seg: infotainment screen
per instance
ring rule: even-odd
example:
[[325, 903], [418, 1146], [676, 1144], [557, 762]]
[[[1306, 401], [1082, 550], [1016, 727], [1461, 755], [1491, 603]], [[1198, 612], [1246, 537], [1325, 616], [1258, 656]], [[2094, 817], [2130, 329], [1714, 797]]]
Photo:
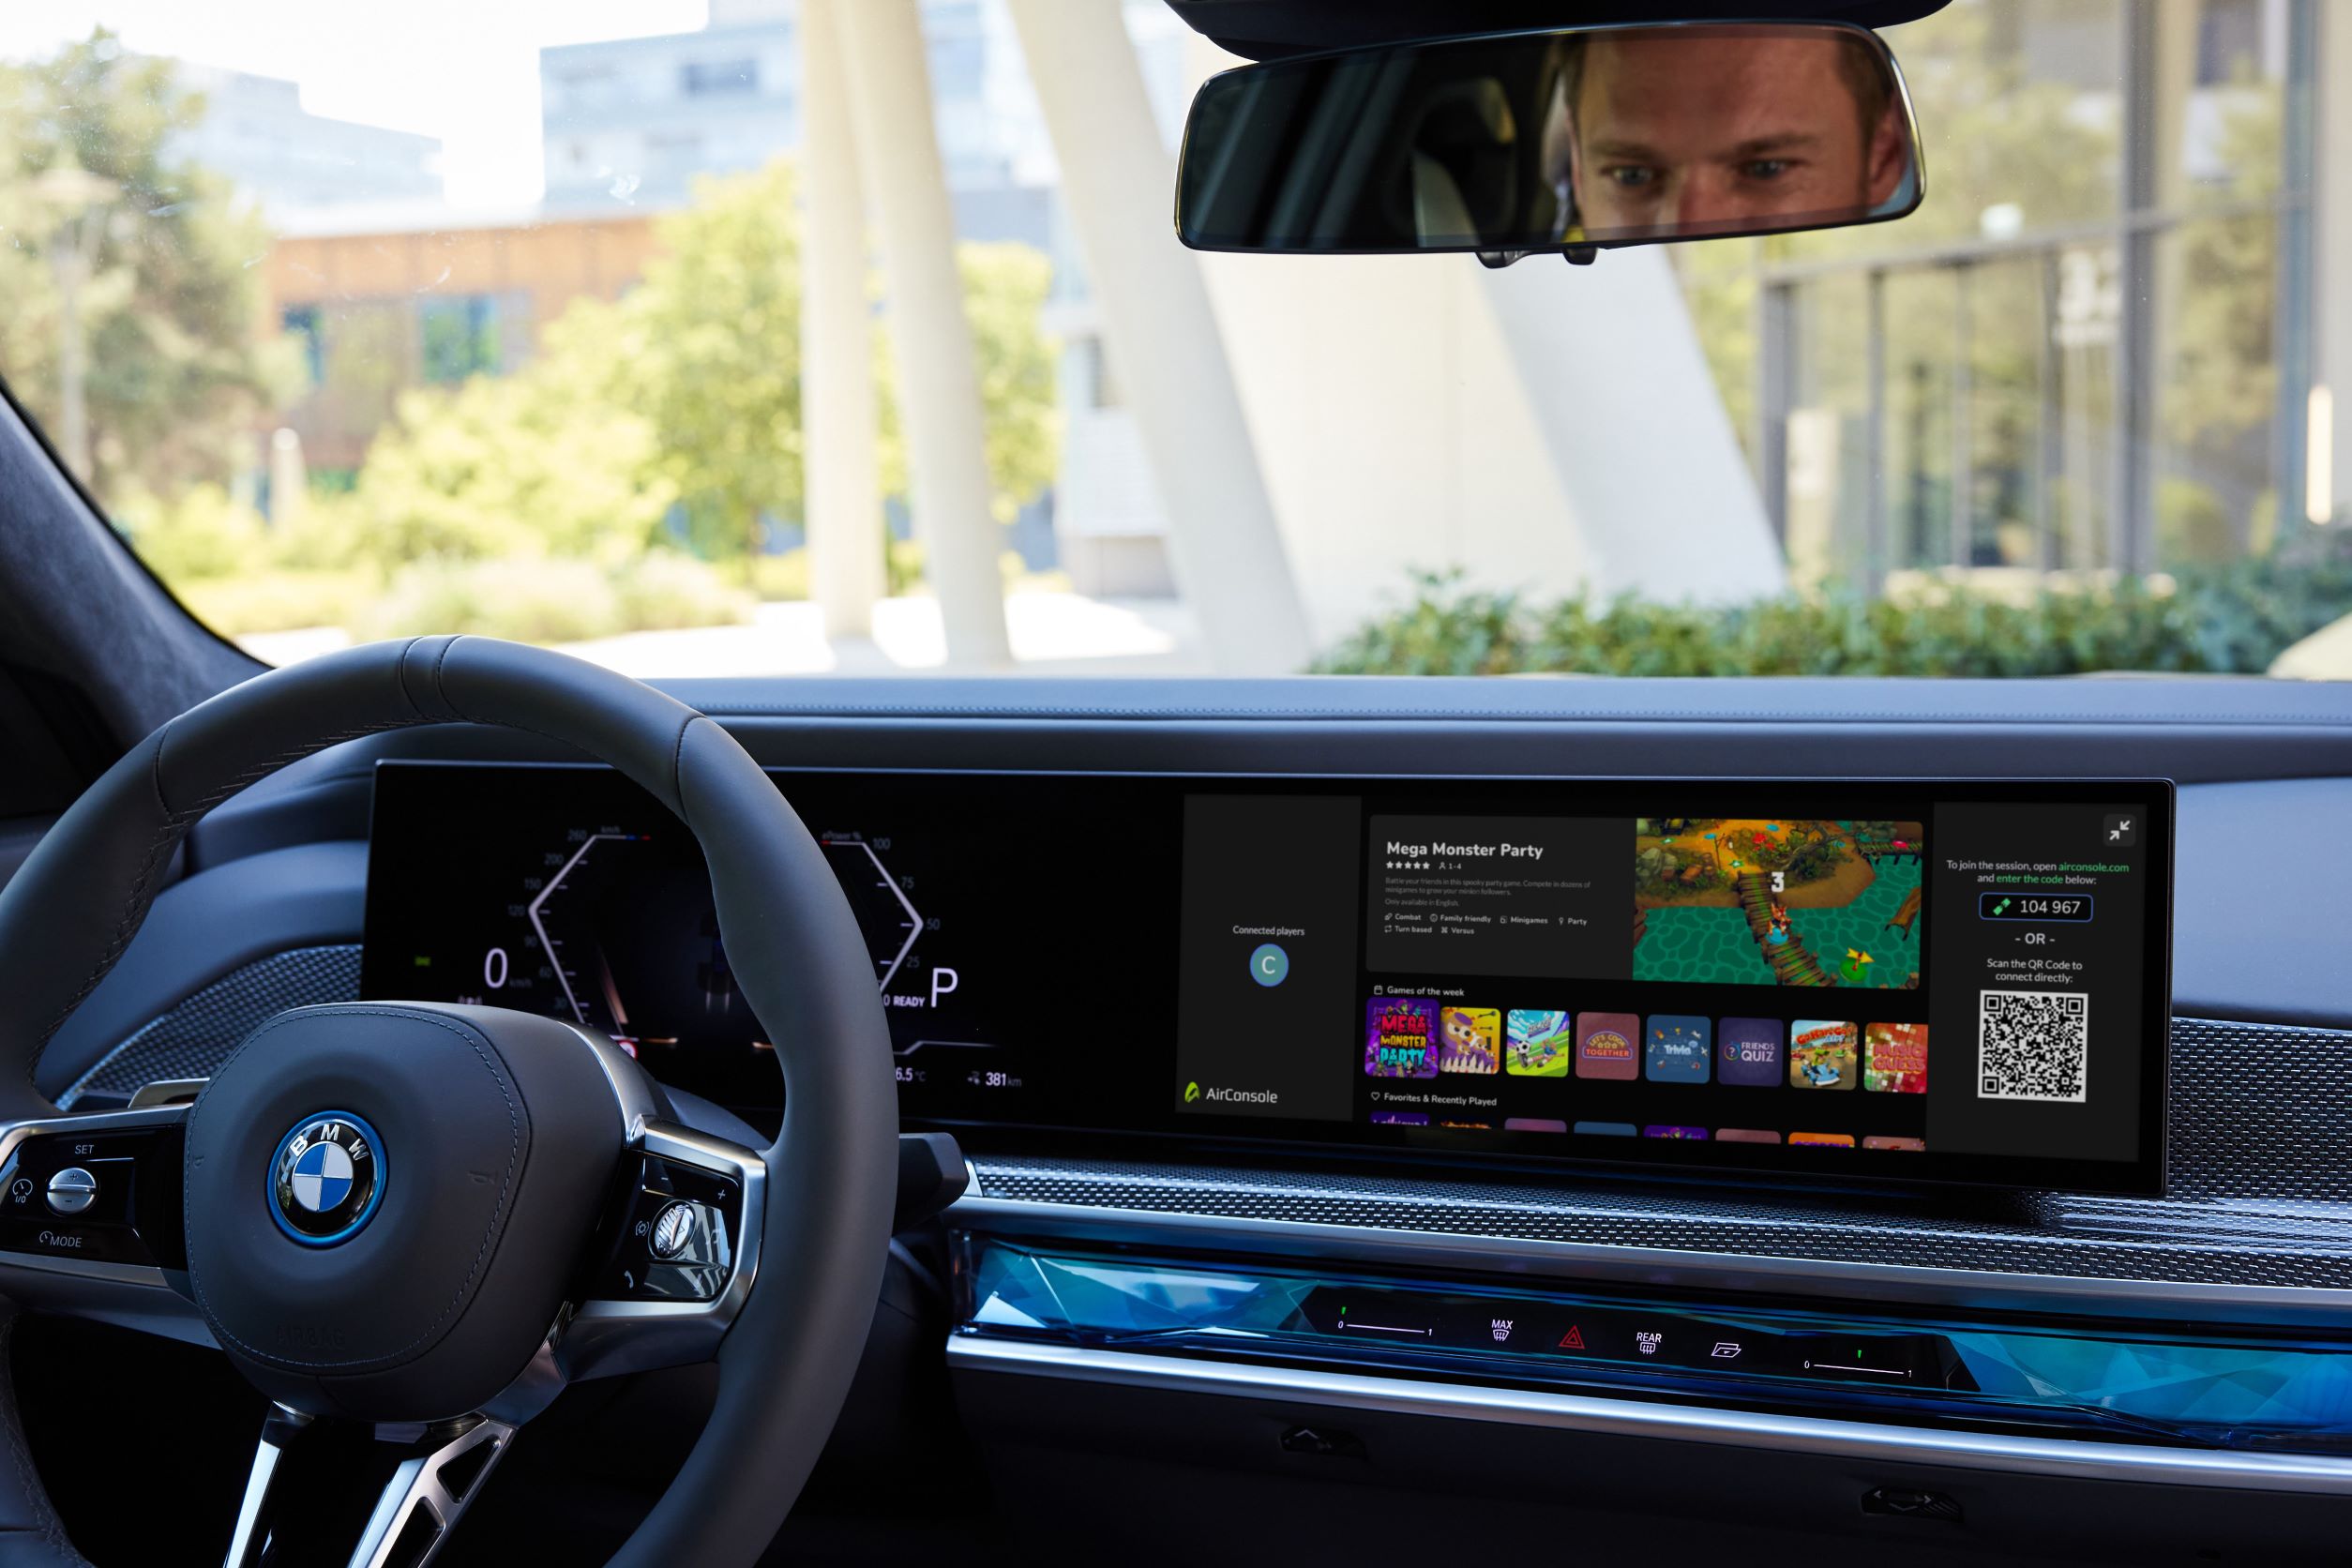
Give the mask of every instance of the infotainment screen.
[[[777, 772], [777, 783], [825, 850], [866, 937], [895, 1044], [903, 1112], [912, 1123], [1334, 1144], [1479, 1157], [1718, 1169], [1770, 1180], [1947, 1181], [2141, 1194], [2162, 1189], [2172, 792], [2164, 781], [2014, 782], [1464, 779]], [[732, 976], [694, 841], [649, 797], [604, 768], [386, 762], [378, 773], [362, 981], [369, 997], [473, 1001], [554, 1012], [619, 1039], [666, 1082], [748, 1109], [776, 1104], [778, 1078]]]

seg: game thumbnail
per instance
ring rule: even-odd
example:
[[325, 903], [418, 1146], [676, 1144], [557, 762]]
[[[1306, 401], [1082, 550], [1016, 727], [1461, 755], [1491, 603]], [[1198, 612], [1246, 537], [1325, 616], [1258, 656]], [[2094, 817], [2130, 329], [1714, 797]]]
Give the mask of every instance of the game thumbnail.
[[1795, 1088], [1823, 1090], [1851, 1090], [1856, 1084], [1858, 1029], [1851, 1021], [1801, 1019], [1793, 1023], [1788, 1049], [1788, 1083]]
[[1568, 1075], [1574, 1059], [1574, 1031], [1571, 1014], [1562, 1010], [1512, 1010], [1507, 1014], [1506, 1067], [1511, 1076], [1554, 1078]]
[[1492, 1075], [1500, 1071], [1502, 1014], [1497, 1009], [1448, 1006], [1440, 1007], [1439, 1018], [1439, 1071], [1447, 1074]]
[[1789, 1146], [1814, 1147], [1854, 1148], [1856, 1140], [1852, 1134], [1807, 1132], [1797, 1131], [1789, 1134], [1787, 1141]]
[[1437, 1004], [1425, 1000], [1406, 998], [1373, 998], [1367, 1002], [1364, 1072], [1376, 1078], [1425, 1078], [1438, 1076]]
[[1636, 1042], [1639, 1034], [1640, 1019], [1635, 1015], [1588, 1013], [1577, 1016], [1576, 1073], [1578, 1078], [1600, 1079], [1634, 1079], [1640, 1076], [1640, 1060]]
[[1866, 1091], [1923, 1094], [1927, 1086], [1928, 1026], [1922, 1023], [1870, 1023], [1864, 1030], [1863, 1085]]
[[1712, 1021], [1705, 1016], [1653, 1015], [1649, 1018], [1645, 1036], [1645, 1075], [1651, 1081], [1696, 1083], [1707, 1082], [1711, 1073], [1712, 1048]]
[[1723, 1084], [1754, 1087], [1776, 1086], [1784, 1081], [1784, 1022], [1774, 1018], [1726, 1018], [1720, 1021], [1716, 1079]]
[[1636, 924], [1634, 979], [1870, 988], [1917, 988], [1923, 880], [1923, 829], [1913, 822], [1639, 817], [1635, 822]]

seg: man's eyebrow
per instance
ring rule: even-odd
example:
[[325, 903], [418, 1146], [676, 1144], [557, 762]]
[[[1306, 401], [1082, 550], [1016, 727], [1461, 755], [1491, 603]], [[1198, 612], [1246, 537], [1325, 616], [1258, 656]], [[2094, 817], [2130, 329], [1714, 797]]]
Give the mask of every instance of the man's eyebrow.
[[1753, 158], [1782, 152], [1807, 150], [1822, 143], [1824, 138], [1817, 132], [1791, 131], [1753, 138], [1734, 145], [1728, 156], [1734, 159]]
[[1662, 156], [1656, 149], [1649, 144], [1626, 141], [1607, 140], [1595, 143], [1589, 150], [1591, 157], [1652, 161], [1662, 161]]

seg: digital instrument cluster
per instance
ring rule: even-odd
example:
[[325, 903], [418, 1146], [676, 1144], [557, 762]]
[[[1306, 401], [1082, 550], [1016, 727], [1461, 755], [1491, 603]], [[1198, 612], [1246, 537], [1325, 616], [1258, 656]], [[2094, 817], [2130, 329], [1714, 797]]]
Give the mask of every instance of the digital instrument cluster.
[[[749, 1111], [779, 1104], [780, 1076], [736, 982], [698, 846], [683, 825], [642, 791], [606, 768], [386, 763], [379, 772], [362, 988], [369, 997], [460, 1001], [548, 1013], [611, 1036], [668, 1083]], [[1011, 815], [1018, 792], [999, 780], [968, 780], [949, 819], [969, 824], [946, 834], [932, 787], [811, 774], [784, 780], [790, 798], [834, 867], [872, 957], [875, 983], [889, 1016], [902, 1101], [911, 1115], [1018, 1114], [1036, 1073], [1038, 1032], [1025, 998], [1087, 913], [1078, 886], [1064, 907], [1035, 881], [1040, 859], [1054, 850]], [[1048, 980], [1048, 1009], [1082, 1005], [1082, 977]], [[1062, 831], [1085, 835], [1083, 820], [1063, 822]]]

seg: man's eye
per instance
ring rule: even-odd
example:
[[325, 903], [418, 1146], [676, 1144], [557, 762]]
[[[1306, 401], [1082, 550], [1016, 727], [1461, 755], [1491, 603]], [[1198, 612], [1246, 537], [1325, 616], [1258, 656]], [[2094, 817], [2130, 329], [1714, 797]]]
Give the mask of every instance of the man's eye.
[[1613, 166], [1604, 170], [1604, 178], [1621, 188], [1639, 189], [1655, 182], [1656, 170], [1645, 166]]
[[1792, 167], [1792, 160], [1784, 158], [1751, 159], [1742, 165], [1742, 172], [1745, 177], [1753, 179], [1771, 180], [1779, 178]]

